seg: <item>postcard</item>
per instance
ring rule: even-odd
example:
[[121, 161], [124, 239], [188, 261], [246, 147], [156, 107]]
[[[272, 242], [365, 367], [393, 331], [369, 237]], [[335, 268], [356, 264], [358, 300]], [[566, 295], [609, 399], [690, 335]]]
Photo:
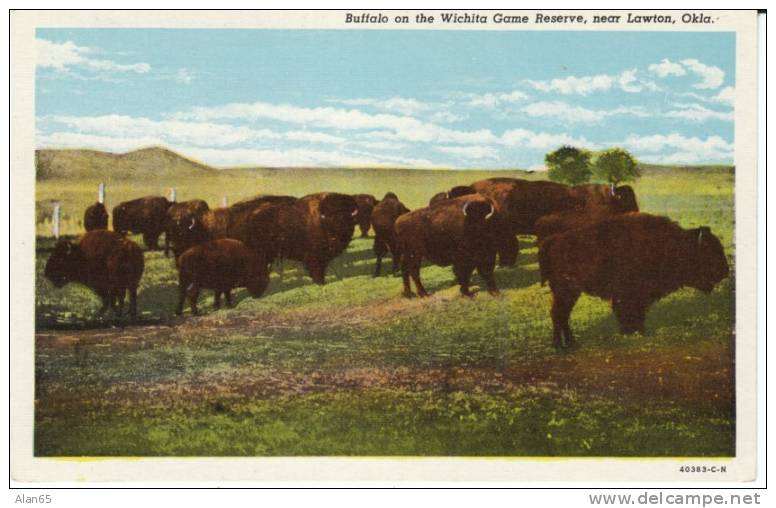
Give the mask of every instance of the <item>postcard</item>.
[[11, 473], [17, 482], [232, 481], [307, 481], [433, 482], [619, 481], [743, 482], [755, 479], [757, 443], [757, 13], [753, 11], [365, 11], [11, 11]]

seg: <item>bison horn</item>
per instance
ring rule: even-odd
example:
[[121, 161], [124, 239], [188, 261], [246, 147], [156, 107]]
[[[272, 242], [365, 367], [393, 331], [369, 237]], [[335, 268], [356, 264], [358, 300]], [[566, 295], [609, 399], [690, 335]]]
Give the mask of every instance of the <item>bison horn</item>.
[[615, 194], [615, 187], [614, 183], [610, 183], [610, 192], [611, 196], [614, 196]]
[[486, 220], [490, 219], [493, 215], [495, 211], [493, 204], [490, 204], [490, 211], [485, 217]]
[[467, 207], [469, 206], [469, 202], [466, 202], [463, 207], [463, 215], [466, 216], [467, 216]]
[[194, 228], [196, 221], [195, 217], [194, 219], [193, 217], [191, 223], [188, 228], [190, 230], [192, 230]]
[[351, 212], [351, 216], [354, 217], [358, 214], [358, 210], [357, 208], [355, 209]]

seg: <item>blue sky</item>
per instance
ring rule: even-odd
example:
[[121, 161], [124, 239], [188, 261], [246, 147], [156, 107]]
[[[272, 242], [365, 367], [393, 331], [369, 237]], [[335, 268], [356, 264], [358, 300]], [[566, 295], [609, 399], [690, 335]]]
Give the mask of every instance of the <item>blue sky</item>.
[[384, 165], [413, 167], [500, 168], [541, 168], [545, 153], [566, 143], [596, 149], [622, 145], [643, 161], [686, 164], [733, 163], [733, 100], [735, 85], [735, 37], [733, 33], [641, 32], [290, 30], [37, 29], [36, 103], [36, 139], [38, 148], [89, 148], [118, 152], [159, 144], [213, 165], [312, 166]]

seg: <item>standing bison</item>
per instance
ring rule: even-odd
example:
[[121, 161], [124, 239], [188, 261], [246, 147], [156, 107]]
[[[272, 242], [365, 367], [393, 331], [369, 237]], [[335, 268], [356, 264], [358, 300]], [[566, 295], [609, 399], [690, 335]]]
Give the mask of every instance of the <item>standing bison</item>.
[[84, 227], [87, 232], [99, 229], [107, 229], [109, 216], [107, 211], [103, 203], [98, 202], [88, 207], [87, 207], [84, 213]]
[[401, 265], [405, 297], [413, 297], [409, 279], [413, 278], [419, 297], [429, 296], [420, 279], [420, 267], [423, 259], [440, 266], [452, 266], [462, 295], [472, 296], [469, 287], [471, 274], [475, 268], [484, 279], [491, 294], [498, 294], [493, 273], [496, 254], [496, 231], [492, 220], [495, 210], [494, 204], [487, 198], [479, 194], [473, 194], [443, 201], [431, 207], [423, 208], [404, 214], [397, 219], [395, 225], [398, 249], [401, 254]]
[[402, 215], [410, 211], [398, 198], [394, 193], [388, 192], [383, 198], [374, 208], [372, 212], [372, 225], [375, 231], [375, 235], [373, 249], [376, 255], [376, 261], [375, 276], [380, 276], [382, 259], [386, 252], [390, 251], [393, 259], [393, 267], [392, 272], [396, 272], [398, 263], [400, 257], [400, 253], [397, 248], [396, 236], [394, 226], [397, 219]]
[[377, 200], [375, 196], [368, 194], [356, 194], [352, 196], [356, 202], [358, 210], [357, 223], [361, 232], [361, 237], [363, 238], [368, 236], [369, 229], [372, 225], [371, 219], [373, 210], [377, 203]]
[[69, 282], [76, 282], [84, 285], [95, 291], [102, 301], [101, 314], [111, 307], [117, 315], [121, 314], [126, 293], [129, 292], [130, 306], [130, 315], [136, 318], [136, 301], [138, 285], [144, 269], [143, 254], [137, 245], [120, 234], [104, 229], [87, 232], [77, 244], [66, 240], [59, 240], [46, 264], [44, 275], [59, 289]]
[[639, 211], [634, 191], [630, 186], [623, 186], [617, 187], [606, 185], [589, 184], [574, 186], [573, 191], [586, 200], [584, 208], [552, 213], [541, 218], [536, 222], [535, 232], [539, 241], [551, 235], [570, 229], [579, 228], [610, 217], [619, 214]]
[[[223, 226], [224, 216], [225, 215], [226, 228], [225, 237], [236, 239], [248, 244], [252, 233], [250, 223], [250, 217], [256, 210], [268, 205], [285, 203], [286, 204], [296, 202], [298, 198], [290, 196], [260, 195], [253, 198], [241, 201], [234, 204], [227, 208], [228, 212], [225, 214], [215, 214], [213, 222], [214, 226]], [[221, 218], [221, 223], [216, 219]], [[210, 235], [215, 238], [219, 236]]]
[[254, 250], [271, 262], [278, 257], [301, 261], [308, 273], [316, 284], [325, 284], [325, 271], [329, 263], [346, 249], [352, 238], [358, 218], [358, 210], [356, 202], [352, 196], [325, 192], [310, 195], [288, 202], [266, 203], [254, 211], [249, 220], [245, 243]]
[[236, 287], [246, 287], [252, 297], [260, 297], [266, 289], [269, 282], [269, 264], [241, 242], [233, 239], [217, 239], [197, 245], [185, 251], [178, 259], [179, 273], [179, 300], [176, 312], [182, 314], [187, 295], [194, 315], [198, 314], [197, 304], [200, 288], [213, 289], [215, 293], [214, 304], [215, 308], [219, 308], [222, 294], [224, 295], [228, 306], [233, 306], [231, 290]]
[[144, 243], [149, 250], [159, 250], [158, 241], [160, 235], [164, 232], [168, 209], [172, 203], [163, 197], [153, 196], [149, 196], [121, 203], [113, 208], [113, 228], [116, 232], [123, 233], [129, 232], [142, 234]]
[[684, 286], [693, 287], [708, 293], [729, 274], [728, 264], [720, 240], [706, 227], [684, 230], [668, 218], [639, 213], [629, 213], [611, 217], [597, 223], [551, 236], [539, 244], [539, 260], [542, 284], [548, 281], [553, 295], [552, 315], [553, 325], [553, 342], [556, 348], [562, 347], [564, 337], [567, 346], [574, 342], [569, 323], [570, 312], [582, 292], [611, 301], [613, 311], [619, 322], [622, 333], [643, 332], [647, 308], [657, 300]]
[[164, 248], [165, 256], [169, 256], [171, 247], [176, 258], [187, 249], [208, 239], [203, 222], [203, 216], [210, 210], [208, 205], [204, 200], [196, 199], [172, 204], [167, 209], [164, 228], [165, 234], [165, 243]]

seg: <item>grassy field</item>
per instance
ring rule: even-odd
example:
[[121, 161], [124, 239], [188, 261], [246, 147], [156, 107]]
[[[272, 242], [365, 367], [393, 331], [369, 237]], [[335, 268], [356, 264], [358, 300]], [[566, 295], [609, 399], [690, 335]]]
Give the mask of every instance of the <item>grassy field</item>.
[[[211, 311], [212, 294], [201, 302], [202, 317], [175, 318], [176, 278], [173, 262], [158, 252], [148, 252], [139, 298], [140, 324], [96, 316], [98, 298], [78, 285], [56, 290], [42, 276], [50, 240], [50, 223], [39, 223], [36, 298], [36, 371], [35, 454], [44, 456], [261, 455], [729, 456], [734, 454], [733, 278], [723, 281], [710, 296], [686, 288], [657, 303], [648, 314], [646, 335], [621, 336], [606, 302], [583, 295], [571, 318], [581, 346], [571, 352], [558, 354], [551, 348], [550, 292], [539, 284], [536, 242], [524, 237], [518, 267], [495, 272], [502, 295], [494, 298], [482, 292], [473, 299], [460, 298], [450, 268], [427, 266], [422, 271], [431, 299], [401, 299], [401, 278], [388, 275], [373, 279], [372, 240], [356, 238], [330, 268], [325, 287], [314, 286], [295, 262], [276, 267], [267, 295], [253, 300], [241, 291], [235, 309]], [[142, 182], [108, 178], [108, 204], [177, 187], [179, 200], [200, 196], [215, 205], [226, 194], [231, 202], [261, 192], [299, 195], [324, 190], [373, 193], [379, 197], [391, 189], [411, 208], [423, 206], [434, 192], [493, 174], [480, 172], [389, 170], [231, 170], [176, 182], [168, 176], [146, 177]], [[650, 170], [634, 185], [642, 210], [670, 216], [686, 227], [707, 225], [720, 237], [733, 264], [733, 176], [731, 168]], [[64, 232], [76, 235], [82, 209], [94, 201], [98, 179], [52, 179], [38, 181], [37, 202], [61, 201], [70, 218]], [[526, 176], [521, 172], [503, 172], [504, 176]]]

